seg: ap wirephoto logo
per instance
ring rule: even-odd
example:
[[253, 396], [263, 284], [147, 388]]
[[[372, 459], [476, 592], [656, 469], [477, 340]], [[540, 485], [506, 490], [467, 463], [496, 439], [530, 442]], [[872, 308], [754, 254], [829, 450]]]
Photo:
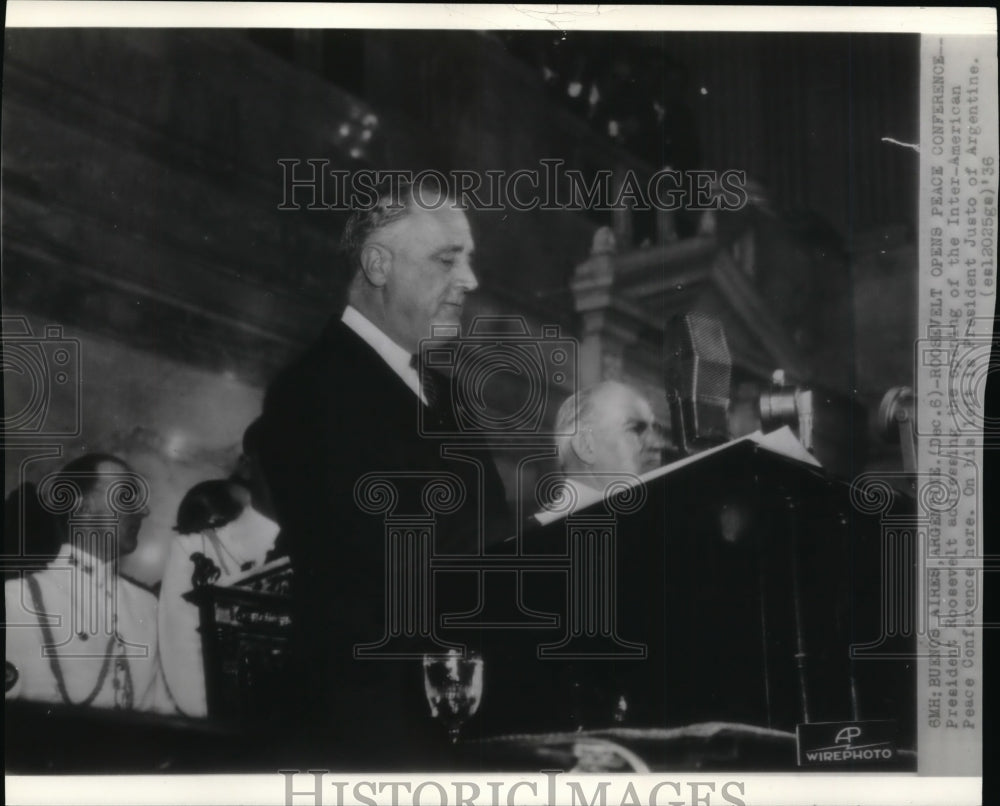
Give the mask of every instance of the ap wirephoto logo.
[[896, 722], [892, 720], [878, 721], [838, 722], [799, 724], [796, 729], [798, 766], [891, 766], [899, 758], [896, 746]]

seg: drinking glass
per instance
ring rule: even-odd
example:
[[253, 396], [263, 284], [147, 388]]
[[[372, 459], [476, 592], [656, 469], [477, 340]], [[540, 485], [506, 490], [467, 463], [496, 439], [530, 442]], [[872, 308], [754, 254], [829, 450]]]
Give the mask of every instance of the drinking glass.
[[425, 691], [432, 717], [441, 721], [448, 730], [449, 739], [453, 743], [457, 743], [462, 725], [478, 711], [482, 699], [483, 681], [483, 660], [477, 653], [451, 649], [445, 653], [424, 655], [423, 663]]

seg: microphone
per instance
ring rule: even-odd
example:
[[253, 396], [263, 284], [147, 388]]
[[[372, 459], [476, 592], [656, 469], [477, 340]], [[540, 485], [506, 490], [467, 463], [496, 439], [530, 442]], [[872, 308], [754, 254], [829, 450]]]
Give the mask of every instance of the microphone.
[[784, 370], [778, 369], [772, 374], [772, 389], [761, 392], [759, 399], [759, 406], [761, 426], [765, 432], [773, 430], [787, 424], [794, 429], [800, 442], [807, 451], [814, 454], [814, 417], [815, 413], [813, 392], [808, 389], [786, 386]]
[[728, 441], [732, 360], [721, 321], [699, 313], [688, 313], [672, 319], [667, 335], [668, 360], [666, 385], [673, 437], [676, 447], [683, 456], [693, 451]]

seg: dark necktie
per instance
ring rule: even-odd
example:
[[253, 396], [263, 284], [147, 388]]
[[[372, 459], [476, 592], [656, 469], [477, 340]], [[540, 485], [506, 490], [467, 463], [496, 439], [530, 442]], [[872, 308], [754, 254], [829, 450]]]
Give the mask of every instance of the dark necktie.
[[440, 402], [440, 392], [436, 375], [428, 368], [420, 362], [418, 356], [415, 354], [411, 356], [410, 367], [416, 370], [420, 379], [421, 388], [429, 409], [436, 410]]

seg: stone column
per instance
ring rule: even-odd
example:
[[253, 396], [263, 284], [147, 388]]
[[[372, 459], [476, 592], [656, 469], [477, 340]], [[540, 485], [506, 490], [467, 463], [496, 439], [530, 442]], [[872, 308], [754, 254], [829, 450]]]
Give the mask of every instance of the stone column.
[[577, 267], [570, 285], [574, 298], [575, 311], [581, 315], [581, 333], [578, 386], [582, 388], [606, 379], [621, 379], [624, 373], [624, 351], [637, 339], [642, 319], [641, 312], [631, 303], [617, 296], [615, 292], [615, 266], [616, 239], [610, 228], [602, 227], [595, 234], [590, 257]]

